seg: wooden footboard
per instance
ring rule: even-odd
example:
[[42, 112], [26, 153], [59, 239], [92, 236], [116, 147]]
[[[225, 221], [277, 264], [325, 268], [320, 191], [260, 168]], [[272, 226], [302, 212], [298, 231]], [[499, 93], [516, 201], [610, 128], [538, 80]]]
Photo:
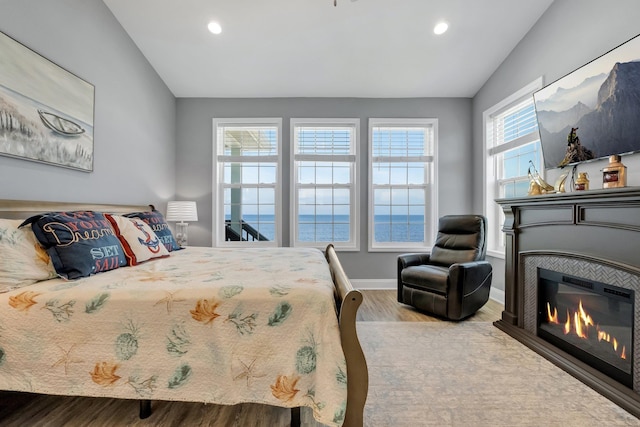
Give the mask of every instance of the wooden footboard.
[[364, 354], [357, 335], [356, 322], [357, 311], [363, 300], [361, 292], [353, 288], [350, 281], [344, 271], [332, 244], [326, 247], [325, 255], [329, 265], [334, 283], [336, 287], [339, 313], [339, 324], [342, 344], [347, 366], [347, 379], [348, 395], [344, 426], [349, 427], [355, 426], [362, 427], [363, 423], [364, 408], [368, 392], [368, 370]]

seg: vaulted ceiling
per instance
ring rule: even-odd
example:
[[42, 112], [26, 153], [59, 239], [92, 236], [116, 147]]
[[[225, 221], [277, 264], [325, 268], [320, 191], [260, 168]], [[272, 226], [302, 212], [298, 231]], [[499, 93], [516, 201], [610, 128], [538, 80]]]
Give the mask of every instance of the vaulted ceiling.
[[[336, 0], [304, 0], [104, 0], [116, 18], [176, 97], [473, 97], [491, 75], [550, 5], [552, 0]], [[441, 19], [449, 23], [449, 30], [439, 37], [432, 29]], [[222, 34], [214, 35], [206, 28], [210, 21], [217, 21], [222, 28]]]

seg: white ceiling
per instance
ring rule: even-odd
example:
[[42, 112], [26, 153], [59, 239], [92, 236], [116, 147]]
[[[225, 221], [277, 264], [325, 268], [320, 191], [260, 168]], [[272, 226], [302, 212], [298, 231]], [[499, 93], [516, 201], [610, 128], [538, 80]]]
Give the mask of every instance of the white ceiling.
[[[328, 0], [103, 0], [176, 97], [473, 97], [491, 75], [554, 0], [337, 0], [337, 8]], [[445, 20], [450, 24], [448, 32], [441, 36], [433, 35], [433, 28], [438, 20]], [[222, 34], [215, 36], [206, 29], [210, 20], [217, 20], [223, 27]]]

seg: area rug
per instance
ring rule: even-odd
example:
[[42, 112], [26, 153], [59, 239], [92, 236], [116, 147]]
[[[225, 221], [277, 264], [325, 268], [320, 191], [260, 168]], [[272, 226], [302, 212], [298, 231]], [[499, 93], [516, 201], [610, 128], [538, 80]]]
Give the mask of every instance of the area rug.
[[535, 353], [488, 322], [358, 322], [358, 333], [367, 359], [369, 371], [369, 394], [365, 410], [365, 425], [370, 427], [385, 426], [563, 426], [639, 426], [640, 420]]

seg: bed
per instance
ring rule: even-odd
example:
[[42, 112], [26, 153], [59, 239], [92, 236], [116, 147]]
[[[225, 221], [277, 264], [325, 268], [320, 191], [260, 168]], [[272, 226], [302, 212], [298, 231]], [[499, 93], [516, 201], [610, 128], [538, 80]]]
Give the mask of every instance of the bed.
[[[327, 425], [362, 426], [368, 383], [367, 365], [356, 332], [356, 313], [362, 301], [362, 294], [352, 288], [333, 247], [329, 245], [324, 252], [308, 248], [207, 248], [189, 247], [136, 265], [117, 268], [74, 280], [53, 278], [0, 293], [0, 390], [60, 395], [122, 398], [141, 400], [141, 416], [149, 416], [151, 400], [189, 401], [230, 405], [249, 402], [292, 408], [292, 425], [299, 424], [301, 407], [310, 407], [317, 421]], [[0, 219], [24, 219], [41, 212], [86, 211], [120, 214], [149, 210], [149, 206], [59, 203], [0, 200]]]

